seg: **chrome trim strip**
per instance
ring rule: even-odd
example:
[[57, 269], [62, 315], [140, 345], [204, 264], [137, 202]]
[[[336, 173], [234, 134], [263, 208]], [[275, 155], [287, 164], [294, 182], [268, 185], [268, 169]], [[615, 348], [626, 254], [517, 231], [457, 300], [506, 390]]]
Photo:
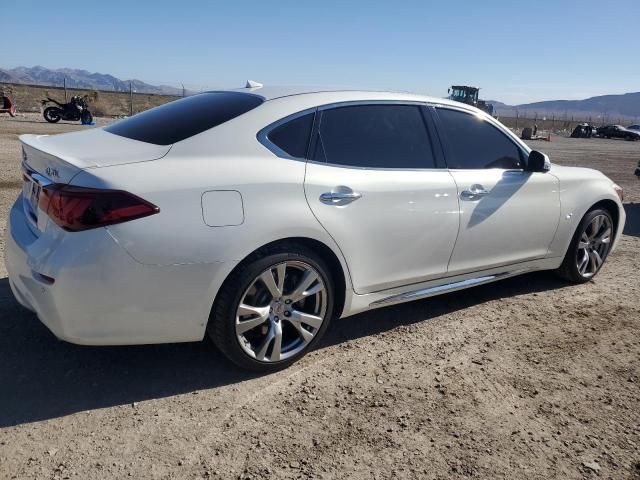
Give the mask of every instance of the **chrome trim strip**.
[[426, 298], [440, 294], [483, 284], [527, 272], [530, 269], [519, 269], [521, 270], [509, 271], [495, 274], [472, 278], [438, 286], [417, 290], [394, 295], [370, 303], [369, 307], [374, 308], [402, 303], [415, 300]]
[[53, 182], [41, 175], [36, 173], [34, 173], [30, 175], [31, 179], [41, 187], [44, 187], [52, 184]]
[[268, 125], [260, 130], [256, 136], [257, 140], [265, 147], [277, 156], [281, 158], [306, 162], [306, 159], [301, 157], [295, 157], [282, 150], [278, 146], [271, 142], [268, 136], [271, 131], [283, 124], [305, 115], [317, 112], [317, 107], [312, 107], [286, 116]]
[[[36, 235], [38, 235], [40, 231], [38, 227], [38, 205], [35, 206], [36, 210], [33, 209], [29, 199], [28, 199], [22, 194], [23, 211], [25, 212], [30, 230]], [[23, 160], [22, 165], [21, 165], [25, 179], [34, 184], [38, 185], [38, 188], [42, 189], [42, 188], [52, 184], [53, 182], [47, 178], [39, 174], [29, 166], [27, 162]], [[24, 185], [23, 187], [23, 193], [24, 191]]]
[[[256, 137], [259, 142], [278, 157], [292, 160], [307, 161], [324, 165], [333, 165], [326, 162], [317, 162], [298, 157], [294, 157], [285, 152], [269, 140], [268, 136], [271, 131], [284, 123], [290, 121], [307, 114], [337, 108], [361, 105], [382, 105], [386, 104], [401, 105], [430, 106], [431, 102], [412, 100], [348, 100], [324, 104], [316, 107], [312, 107], [286, 116], [264, 127], [257, 133]], [[380, 170], [443, 170], [438, 168], [415, 169], [380, 168]], [[365, 167], [352, 167], [341, 165], [334, 165], [346, 168], [351, 168], [368, 169]], [[426, 123], [424, 128], [428, 131]]]

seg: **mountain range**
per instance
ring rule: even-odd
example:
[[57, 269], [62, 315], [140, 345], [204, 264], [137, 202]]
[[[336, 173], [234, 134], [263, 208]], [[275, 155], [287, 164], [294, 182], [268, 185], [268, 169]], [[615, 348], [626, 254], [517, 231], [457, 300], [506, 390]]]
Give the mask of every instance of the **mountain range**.
[[529, 116], [534, 115], [561, 118], [574, 117], [584, 119], [588, 117], [597, 118], [608, 117], [613, 121], [619, 118], [630, 120], [640, 118], [640, 92], [613, 95], [605, 95], [592, 97], [582, 100], [554, 100], [515, 105], [507, 105], [498, 101], [490, 101], [500, 116], [514, 117], [516, 114]]
[[[523, 116], [554, 116], [558, 118], [568, 118], [574, 116], [578, 118], [600, 118], [604, 116], [613, 119], [622, 118], [627, 119], [637, 119], [640, 115], [640, 92], [615, 95], [607, 95], [597, 96], [581, 100], [554, 100], [515, 105], [510, 105], [494, 100], [488, 101], [494, 105], [498, 114], [507, 117], [516, 116], [516, 113]], [[12, 83], [42, 85], [62, 86], [65, 79], [68, 88], [77, 88], [128, 92], [131, 84], [134, 91], [142, 93], [181, 95], [182, 89], [164, 85], [152, 85], [136, 79], [128, 80], [122, 80], [109, 74], [93, 73], [83, 70], [67, 68], [51, 69], [40, 66], [33, 67], [19, 67], [11, 69], [0, 68], [0, 83]]]
[[84, 70], [65, 68], [51, 69], [40, 66], [33, 67], [19, 67], [11, 69], [0, 68], [0, 83], [10, 83], [55, 86], [63, 86], [65, 79], [67, 88], [74, 88], [115, 91], [128, 92], [131, 86], [135, 92], [144, 93], [177, 95], [182, 94], [182, 89], [164, 85], [152, 85], [136, 79], [122, 80], [108, 74], [92, 73]]

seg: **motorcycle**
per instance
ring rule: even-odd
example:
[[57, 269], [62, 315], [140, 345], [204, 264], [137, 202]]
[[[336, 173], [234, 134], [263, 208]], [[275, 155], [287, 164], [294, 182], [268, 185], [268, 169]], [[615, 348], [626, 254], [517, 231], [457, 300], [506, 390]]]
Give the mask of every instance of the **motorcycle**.
[[52, 102], [58, 106], [50, 106], [44, 109], [43, 115], [45, 120], [51, 123], [55, 123], [61, 120], [72, 121], [76, 121], [80, 120], [83, 124], [92, 124], [93, 118], [88, 106], [87, 97], [73, 96], [69, 103], [61, 103], [49, 97], [42, 103]]

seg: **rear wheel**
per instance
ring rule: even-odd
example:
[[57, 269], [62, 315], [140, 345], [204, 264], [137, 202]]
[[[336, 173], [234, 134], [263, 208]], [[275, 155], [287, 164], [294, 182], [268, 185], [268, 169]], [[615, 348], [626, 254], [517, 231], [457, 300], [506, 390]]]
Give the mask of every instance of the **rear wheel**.
[[265, 373], [285, 368], [306, 354], [319, 340], [326, 330], [333, 313], [334, 297], [333, 282], [329, 270], [321, 258], [314, 252], [303, 248], [295, 247], [293, 251], [268, 252], [242, 265], [232, 273], [219, 292], [209, 322], [208, 332], [215, 345], [232, 361], [240, 367]]
[[575, 233], [562, 265], [557, 272], [563, 278], [574, 283], [583, 283], [592, 279], [599, 271], [607, 257], [611, 247], [614, 236], [613, 221], [609, 211], [602, 209], [595, 209], [588, 212], [584, 217]]
[[58, 108], [56, 107], [49, 107], [44, 110], [43, 115], [46, 121], [50, 123], [57, 123], [61, 118], [60, 112]]

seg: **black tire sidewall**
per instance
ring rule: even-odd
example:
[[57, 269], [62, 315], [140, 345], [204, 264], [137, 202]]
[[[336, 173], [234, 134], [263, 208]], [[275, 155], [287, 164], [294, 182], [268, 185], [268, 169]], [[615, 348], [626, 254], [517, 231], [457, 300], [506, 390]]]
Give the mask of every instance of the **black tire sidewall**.
[[[57, 110], [56, 107], [49, 107], [44, 110], [43, 115], [46, 121], [50, 123], [56, 123], [60, 121], [61, 120], [61, 116]], [[50, 115], [47, 115], [47, 112], [50, 112]]]
[[[312, 250], [297, 247], [294, 251], [268, 253], [238, 267], [223, 285], [217, 297], [209, 320], [208, 333], [215, 345], [234, 363], [243, 368], [263, 373], [275, 371], [285, 368], [301, 358], [314, 348], [326, 331], [334, 314], [334, 300], [335, 296], [334, 283], [330, 270], [322, 259]], [[325, 319], [322, 325], [306, 348], [291, 358], [278, 362], [262, 362], [248, 356], [240, 345], [235, 332], [235, 317], [238, 306], [245, 292], [255, 278], [270, 267], [286, 261], [300, 261], [311, 265], [320, 275], [325, 285], [327, 297], [327, 309]]]
[[87, 110], [86, 110], [82, 112], [81, 117], [81, 123], [86, 124], [91, 124], [93, 120], [93, 118], [91, 112]]

